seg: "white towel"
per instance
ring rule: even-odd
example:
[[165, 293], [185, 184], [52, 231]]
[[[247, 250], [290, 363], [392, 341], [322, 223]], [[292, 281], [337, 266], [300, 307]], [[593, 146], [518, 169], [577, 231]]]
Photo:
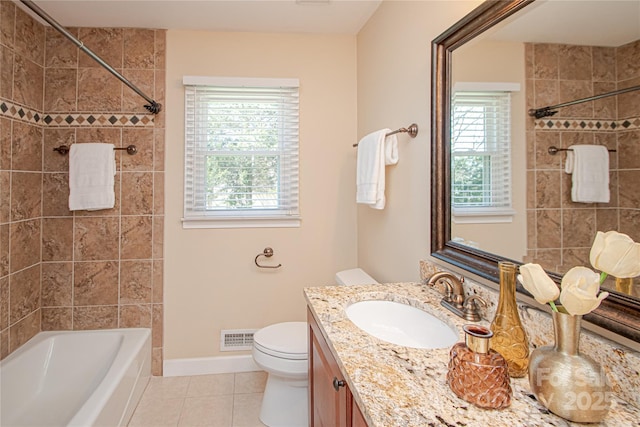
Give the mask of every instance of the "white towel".
[[115, 163], [114, 145], [103, 143], [76, 143], [71, 145], [69, 163], [69, 185], [70, 189], [69, 204], [69, 210], [90, 210], [109, 209], [114, 207], [115, 201], [114, 187]]
[[357, 203], [366, 204], [375, 209], [383, 209], [386, 203], [385, 194], [385, 165], [392, 165], [398, 162], [397, 140], [396, 135], [386, 136], [392, 130], [388, 129], [382, 129], [367, 135], [358, 142], [357, 158], [356, 185], [357, 183], [356, 200]]
[[601, 145], [572, 145], [567, 152], [565, 167], [565, 173], [572, 173], [572, 201], [586, 203], [608, 203], [610, 199], [609, 180], [609, 154], [607, 148]]

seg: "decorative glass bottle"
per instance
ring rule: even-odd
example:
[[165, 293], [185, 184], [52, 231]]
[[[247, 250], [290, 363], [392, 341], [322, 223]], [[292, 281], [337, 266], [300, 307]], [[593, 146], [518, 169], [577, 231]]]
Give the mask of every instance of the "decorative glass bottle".
[[634, 287], [633, 278], [615, 278], [615, 290], [617, 291], [625, 294], [634, 296], [633, 287]]
[[515, 378], [527, 376], [529, 349], [527, 336], [520, 319], [515, 297], [517, 265], [510, 262], [499, 262], [500, 283], [499, 300], [495, 315], [490, 327], [493, 334], [491, 341], [491, 348], [500, 353], [508, 363], [510, 376]]
[[530, 388], [538, 401], [555, 414], [574, 422], [583, 423], [593, 423], [602, 421], [608, 413], [611, 403], [611, 392], [606, 374], [602, 366], [589, 357], [579, 352], [580, 325], [582, 316], [568, 315], [562, 306], [558, 306], [559, 312], [552, 312], [555, 342], [554, 346], [539, 347], [531, 353], [529, 375]]
[[507, 362], [500, 354], [490, 348], [491, 331], [485, 327], [476, 325], [464, 325], [465, 341], [455, 344], [450, 351], [450, 360], [448, 365], [447, 382], [452, 391], [459, 397], [479, 407], [489, 409], [501, 409], [509, 406], [511, 402], [511, 389]]

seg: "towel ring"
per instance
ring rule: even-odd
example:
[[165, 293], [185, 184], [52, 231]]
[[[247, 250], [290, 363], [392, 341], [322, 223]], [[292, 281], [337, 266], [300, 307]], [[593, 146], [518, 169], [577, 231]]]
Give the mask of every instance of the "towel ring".
[[280, 264], [273, 266], [262, 265], [258, 263], [258, 259], [261, 255], [262, 256], [269, 258], [273, 256], [274, 252], [272, 248], [271, 247], [267, 247], [262, 251], [264, 252], [260, 253], [255, 257], [254, 262], [257, 267], [262, 268], [266, 268], [275, 269], [279, 268], [283, 265], [281, 264]]

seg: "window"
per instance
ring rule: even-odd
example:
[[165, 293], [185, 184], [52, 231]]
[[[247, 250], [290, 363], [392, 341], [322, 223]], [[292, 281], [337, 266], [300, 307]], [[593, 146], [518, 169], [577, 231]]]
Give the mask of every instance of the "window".
[[183, 227], [187, 228], [264, 227], [294, 227], [300, 224], [298, 198], [298, 79], [258, 79], [234, 78], [184, 77], [185, 93], [185, 191]]
[[[451, 193], [453, 213], [455, 217], [473, 216], [512, 215], [511, 202], [510, 96], [510, 92], [501, 91], [459, 91], [454, 93], [452, 105], [452, 186]], [[494, 217], [494, 220], [472, 222], [504, 222]], [[465, 222], [458, 217], [458, 222]]]

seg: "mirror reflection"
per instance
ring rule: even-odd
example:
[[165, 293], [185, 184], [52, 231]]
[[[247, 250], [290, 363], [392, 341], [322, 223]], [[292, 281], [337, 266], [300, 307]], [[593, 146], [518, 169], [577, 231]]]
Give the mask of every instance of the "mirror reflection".
[[[589, 266], [589, 252], [596, 231], [617, 230], [640, 242], [640, 192], [636, 191], [640, 176], [640, 91], [634, 91], [558, 108], [554, 115], [537, 119], [526, 114], [529, 110], [566, 103], [640, 85], [640, 1], [606, 1], [572, 2], [552, 0], [535, 2], [508, 20], [453, 51], [451, 115], [451, 237], [453, 241], [518, 261], [539, 263], [547, 270], [561, 274], [577, 265]], [[614, 291], [640, 297], [640, 280], [621, 282], [610, 280], [604, 285]], [[578, 157], [565, 149], [575, 145], [595, 145], [607, 147]], [[599, 173], [608, 178], [609, 183], [592, 178]]]

